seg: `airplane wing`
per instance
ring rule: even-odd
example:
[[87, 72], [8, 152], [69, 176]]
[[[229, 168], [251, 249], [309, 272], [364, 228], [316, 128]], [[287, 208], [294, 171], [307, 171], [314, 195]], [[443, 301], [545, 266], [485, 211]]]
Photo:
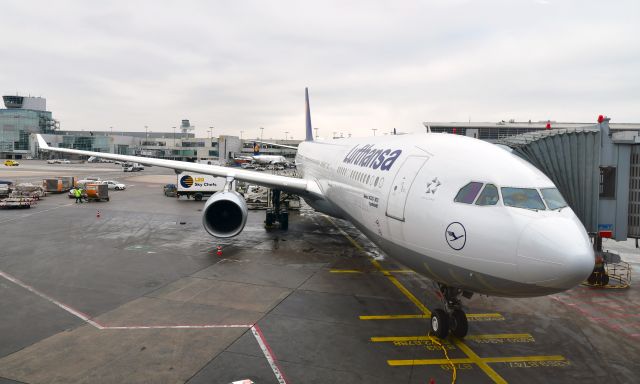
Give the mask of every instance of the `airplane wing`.
[[89, 151], [54, 147], [50, 147], [41, 135], [36, 134], [40, 150], [82, 155], [128, 162], [134, 162], [146, 165], [155, 166], [173, 169], [177, 171], [186, 171], [223, 177], [231, 177], [237, 180], [245, 181], [254, 184], [276, 189], [295, 194], [315, 198], [323, 198], [323, 193], [315, 181], [277, 175], [268, 174], [233, 168], [171, 160], [125, 155]]

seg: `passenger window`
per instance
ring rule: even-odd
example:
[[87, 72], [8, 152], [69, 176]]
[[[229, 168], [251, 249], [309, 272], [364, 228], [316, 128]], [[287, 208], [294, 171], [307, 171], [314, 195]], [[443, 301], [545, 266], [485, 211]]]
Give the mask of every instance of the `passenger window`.
[[504, 187], [501, 188], [504, 205], [514, 207], [536, 210], [545, 210], [545, 206], [537, 190], [532, 188], [510, 188]]
[[484, 188], [482, 192], [479, 196], [476, 202], [476, 205], [484, 206], [489, 205], [496, 205], [499, 200], [499, 196], [498, 191], [496, 186], [492, 184], [487, 184]]
[[483, 184], [478, 182], [471, 182], [466, 185], [460, 189], [454, 200], [455, 202], [459, 202], [468, 204], [472, 204], [479, 192]]

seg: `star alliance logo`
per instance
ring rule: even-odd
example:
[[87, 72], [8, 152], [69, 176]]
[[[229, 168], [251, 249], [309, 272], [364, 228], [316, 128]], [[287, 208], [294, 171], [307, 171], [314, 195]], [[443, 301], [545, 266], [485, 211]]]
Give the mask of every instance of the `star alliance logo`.
[[427, 195], [431, 194], [435, 194], [438, 188], [441, 184], [441, 183], [436, 176], [435, 178], [427, 183], [427, 188], [426, 193]]

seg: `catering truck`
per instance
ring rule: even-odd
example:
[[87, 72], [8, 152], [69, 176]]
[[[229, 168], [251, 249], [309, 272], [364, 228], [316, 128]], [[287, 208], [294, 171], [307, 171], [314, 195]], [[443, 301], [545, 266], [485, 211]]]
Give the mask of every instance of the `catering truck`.
[[188, 172], [183, 172], [178, 174], [176, 184], [177, 188], [176, 195], [179, 199], [180, 196], [187, 196], [187, 198], [193, 198], [198, 201], [202, 200], [203, 197], [211, 195], [219, 191], [223, 190], [226, 180], [224, 177], [217, 177], [209, 175], [205, 175]]

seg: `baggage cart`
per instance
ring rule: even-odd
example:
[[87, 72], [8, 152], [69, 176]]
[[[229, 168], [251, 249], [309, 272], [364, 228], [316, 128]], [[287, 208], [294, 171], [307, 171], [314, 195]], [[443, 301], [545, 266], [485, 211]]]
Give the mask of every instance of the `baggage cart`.
[[108, 189], [108, 185], [104, 184], [86, 184], [85, 189], [86, 196], [88, 201], [109, 201]]

